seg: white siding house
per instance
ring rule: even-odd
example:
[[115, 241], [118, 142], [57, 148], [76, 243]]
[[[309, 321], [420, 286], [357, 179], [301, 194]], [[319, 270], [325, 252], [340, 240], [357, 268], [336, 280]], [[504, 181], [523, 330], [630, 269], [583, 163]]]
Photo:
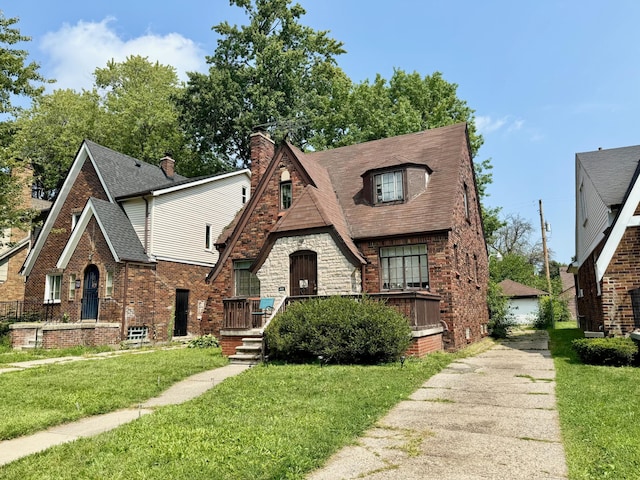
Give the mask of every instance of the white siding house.
[[224, 228], [231, 222], [248, 198], [250, 187], [250, 170], [242, 170], [236, 172], [195, 180], [166, 188], [148, 192], [144, 196], [127, 199], [122, 205], [138, 236], [150, 256], [158, 260], [172, 261], [213, 267], [219, 256], [213, 244]]

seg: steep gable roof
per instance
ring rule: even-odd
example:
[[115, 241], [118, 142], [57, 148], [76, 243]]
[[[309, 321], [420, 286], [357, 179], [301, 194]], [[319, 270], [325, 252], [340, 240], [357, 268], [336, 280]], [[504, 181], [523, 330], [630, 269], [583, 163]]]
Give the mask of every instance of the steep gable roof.
[[[466, 127], [464, 123], [364, 143], [335, 149], [303, 154], [311, 161], [317, 162], [327, 172], [354, 239], [448, 230], [453, 227], [453, 209], [458, 202], [460, 174], [465, 156], [470, 160]], [[401, 164], [424, 165], [431, 173], [427, 189], [421, 194], [401, 204], [371, 206], [362, 201], [362, 176], [365, 172]]]
[[114, 202], [116, 198], [136, 192], [171, 185], [186, 178], [176, 174], [172, 179], [165, 176], [160, 168], [112, 150], [89, 140], [83, 140], [63, 184], [54, 202], [33, 248], [29, 253], [21, 271], [21, 275], [29, 275], [60, 212], [84, 164], [87, 160], [91, 162], [110, 201]]
[[593, 183], [596, 190], [607, 207], [621, 205], [634, 174], [640, 160], [640, 146], [625, 147], [577, 153], [575, 157]]
[[167, 177], [160, 167], [155, 166], [102, 146], [89, 140], [84, 141], [90, 156], [106, 188], [113, 199], [128, 195], [137, 192], [146, 191], [169, 186], [188, 179], [180, 175], [175, 174], [172, 178]]
[[90, 198], [87, 203], [57, 263], [56, 267], [65, 269], [77, 245], [91, 218], [95, 218], [115, 260], [120, 261], [132, 261], [146, 263], [151, 261], [145, 252], [143, 247], [129, 220], [119, 205], [95, 198]]
[[510, 279], [506, 279], [499, 283], [499, 285], [502, 289], [504, 295], [508, 297], [537, 297], [547, 295], [548, 293], [538, 289], [531, 287], [525, 285], [514, 281]]

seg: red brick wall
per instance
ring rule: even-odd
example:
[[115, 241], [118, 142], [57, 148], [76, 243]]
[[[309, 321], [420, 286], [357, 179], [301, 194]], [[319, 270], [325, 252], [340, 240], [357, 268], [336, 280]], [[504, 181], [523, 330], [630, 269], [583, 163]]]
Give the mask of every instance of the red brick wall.
[[602, 312], [605, 330], [614, 334], [627, 334], [635, 329], [631, 298], [629, 291], [640, 287], [640, 227], [628, 227], [625, 232], [615, 253], [606, 271], [602, 281]]
[[583, 293], [582, 297], [578, 291], [577, 294], [578, 320], [581, 328], [588, 331], [599, 331], [601, 326], [604, 326], [604, 321], [602, 305], [602, 298], [598, 293], [597, 284], [595, 274], [595, 260], [602, 249], [604, 243], [601, 243], [587, 259], [583, 262], [578, 271], [578, 284]]
[[26, 245], [8, 259], [7, 281], [0, 281], [0, 301], [20, 301], [24, 299], [24, 293], [25, 289], [24, 278], [19, 273], [22, 266], [26, 258], [28, 251], [27, 245]]
[[84, 207], [89, 197], [107, 200], [107, 196], [89, 159], [87, 159], [83, 165], [61, 208], [52, 228], [36, 261], [25, 284], [25, 300], [41, 302], [44, 298], [46, 275], [56, 272], [55, 266], [66, 243], [70, 237], [71, 231], [72, 214], [80, 212]]
[[413, 338], [411, 344], [405, 354], [408, 356], [422, 357], [430, 353], [443, 350], [444, 345], [443, 342], [442, 334], [432, 335], [423, 337]]
[[13, 348], [21, 348], [28, 345], [29, 341], [36, 341], [36, 329], [38, 337], [37, 341], [44, 348], [66, 348], [76, 346], [118, 345], [120, 338], [120, 330], [118, 324], [100, 323], [85, 323], [81, 324], [14, 324], [11, 328], [11, 339]]
[[236, 347], [241, 346], [243, 343], [242, 338], [246, 338], [242, 336], [225, 336], [221, 338], [220, 343], [223, 355], [228, 356], [236, 354]]

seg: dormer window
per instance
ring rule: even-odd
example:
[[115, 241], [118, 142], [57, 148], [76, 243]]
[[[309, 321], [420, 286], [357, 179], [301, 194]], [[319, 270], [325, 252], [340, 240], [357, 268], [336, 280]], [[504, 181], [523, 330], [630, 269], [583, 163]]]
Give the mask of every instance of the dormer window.
[[404, 200], [403, 179], [403, 171], [398, 170], [391, 172], [387, 172], [374, 175], [374, 197], [375, 203], [395, 202]]

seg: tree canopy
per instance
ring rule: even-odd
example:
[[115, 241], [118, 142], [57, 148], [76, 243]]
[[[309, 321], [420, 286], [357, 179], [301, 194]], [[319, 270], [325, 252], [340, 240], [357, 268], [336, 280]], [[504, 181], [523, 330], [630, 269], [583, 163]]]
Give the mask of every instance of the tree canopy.
[[304, 144], [309, 135], [314, 118], [321, 113], [322, 98], [329, 99], [335, 78], [346, 82], [346, 77], [336, 65], [335, 57], [345, 52], [341, 43], [329, 37], [326, 31], [317, 31], [299, 23], [306, 11], [298, 4], [290, 5], [291, 0], [256, 0], [255, 4], [250, 0], [231, 0], [232, 4], [244, 9], [248, 17], [248, 25], [238, 26], [223, 22], [212, 28], [220, 36], [215, 52], [206, 59], [210, 66], [208, 74], [190, 73], [188, 83], [179, 102], [181, 109], [181, 122], [188, 134], [192, 145], [205, 165], [222, 162], [229, 168], [235, 168], [238, 163], [246, 163], [249, 157], [249, 136], [255, 126], [268, 126], [276, 142], [288, 134], [293, 134], [295, 143]]
[[[36, 62], [27, 63], [28, 51], [14, 47], [18, 43], [31, 41], [30, 37], [22, 35], [19, 29], [14, 26], [19, 22], [19, 18], [8, 18], [0, 11], [0, 72], [0, 139], [2, 148], [0, 152], [0, 232], [12, 227], [26, 228], [31, 217], [30, 205], [21, 205], [19, 192], [22, 187], [16, 177], [11, 175], [11, 170], [18, 166], [18, 159], [8, 153], [4, 147], [10, 142], [14, 132], [12, 118], [23, 108], [15, 102], [20, 98], [29, 100], [37, 98], [44, 90], [43, 84], [48, 81], [38, 72], [39, 66]], [[0, 246], [4, 240], [0, 235]]]

